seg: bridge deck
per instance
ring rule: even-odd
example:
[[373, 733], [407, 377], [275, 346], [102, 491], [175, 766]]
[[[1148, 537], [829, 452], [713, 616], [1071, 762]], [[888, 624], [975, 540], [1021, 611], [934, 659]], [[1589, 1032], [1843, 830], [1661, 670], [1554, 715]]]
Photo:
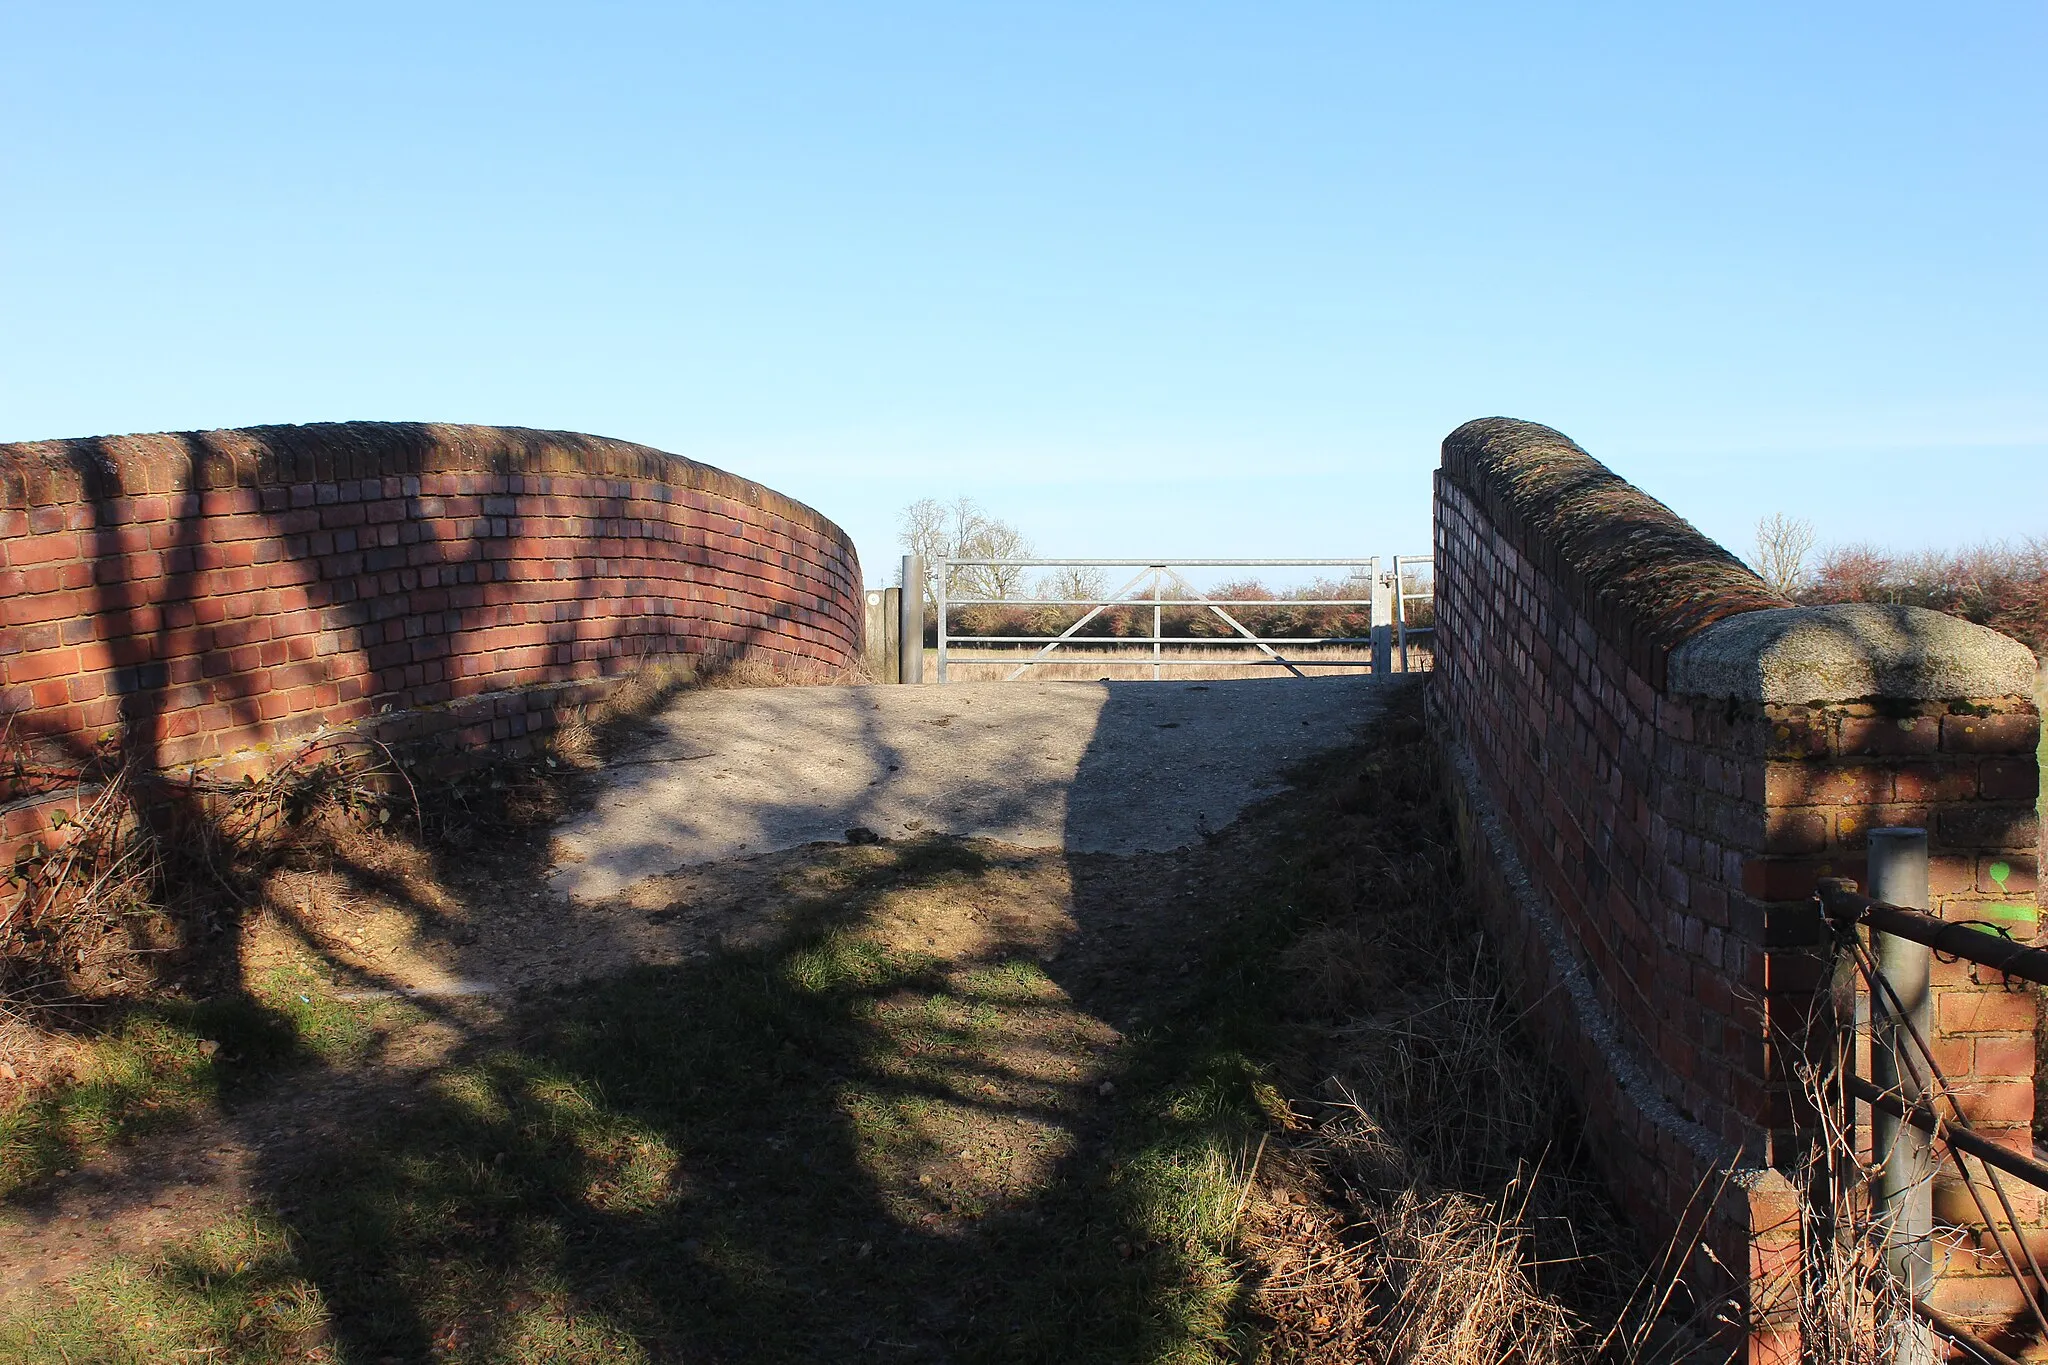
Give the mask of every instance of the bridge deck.
[[1279, 785], [1286, 766], [1312, 752], [1340, 745], [1379, 709], [1385, 685], [1366, 676], [1317, 679], [1191, 683], [972, 683], [933, 687], [811, 687], [692, 692], [646, 725], [643, 744], [612, 761], [593, 807], [558, 831], [552, 888], [581, 900], [612, 896], [640, 879], [686, 867], [846, 837], [857, 826], [889, 839], [929, 833], [986, 837], [1025, 847], [1122, 854], [1184, 847], [1230, 822], [1251, 802]]

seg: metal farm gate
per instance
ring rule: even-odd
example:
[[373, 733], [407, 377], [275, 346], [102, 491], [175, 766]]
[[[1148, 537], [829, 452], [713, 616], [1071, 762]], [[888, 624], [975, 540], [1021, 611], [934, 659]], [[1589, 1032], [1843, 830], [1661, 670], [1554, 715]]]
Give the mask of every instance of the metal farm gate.
[[[1416, 604], [1433, 601], [1429, 556], [1394, 556], [1392, 572], [1380, 572], [1380, 559], [1107, 559], [939, 558], [930, 567], [936, 630], [936, 681], [945, 683], [956, 664], [1009, 665], [1008, 680], [1023, 677], [1036, 666], [1069, 660], [1146, 667], [1154, 680], [1170, 669], [1260, 665], [1303, 678], [1318, 669], [1368, 670], [1376, 674], [1410, 671], [1413, 644], [1434, 631]], [[1337, 570], [1337, 590], [1277, 596], [1219, 596], [1198, 590], [1183, 571], [1219, 569]], [[904, 557], [900, 663], [888, 670], [905, 681], [921, 681], [923, 618], [924, 563], [915, 556]], [[1035, 634], [961, 628], [963, 614], [1006, 610], [1052, 613], [1060, 628]], [[1026, 595], [1026, 577], [1066, 571], [1070, 586], [1103, 569], [1128, 576], [1113, 592]], [[1289, 633], [1263, 632], [1253, 625], [1276, 617], [1295, 626]], [[1149, 611], [1149, 631], [1104, 633], [1111, 625], [1143, 625]], [[1168, 612], [1191, 628], [1168, 635]], [[1187, 617], [1210, 623], [1211, 634], [1197, 633]], [[1353, 627], [1351, 633], [1330, 633], [1333, 623]]]

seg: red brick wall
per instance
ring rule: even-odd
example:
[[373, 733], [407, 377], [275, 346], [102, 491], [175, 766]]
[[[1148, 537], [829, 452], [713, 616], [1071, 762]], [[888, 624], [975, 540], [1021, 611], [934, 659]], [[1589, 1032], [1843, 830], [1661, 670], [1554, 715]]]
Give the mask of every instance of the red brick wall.
[[[722, 654], [835, 671], [857, 665], [863, 631], [858, 563], [846, 534], [820, 514], [745, 479], [646, 447], [575, 434], [464, 426], [350, 423], [0, 445], [0, 703], [14, 744], [60, 772], [110, 745], [155, 770], [255, 757], [321, 730], [381, 716], [386, 729], [413, 735], [448, 729], [465, 741], [513, 740], [551, 723], [563, 704], [588, 698], [590, 685], [654, 658]], [[39, 813], [21, 802], [0, 817], [0, 839], [33, 833]]]
[[[1867, 884], [1865, 859], [1869, 829], [1913, 825], [1929, 832], [1931, 905], [1941, 918], [2001, 924], [2022, 943], [2039, 940], [2037, 713], [2026, 697], [2004, 696], [1952, 701], [1766, 706], [1761, 733], [1769, 837], [1765, 856], [1749, 859], [1745, 869], [1752, 895], [1787, 897], [1809, 895], [1816, 876], [1841, 874]], [[1933, 1053], [1978, 1131], [2027, 1155], [2034, 1152], [2037, 991], [2008, 987], [1998, 973], [1935, 957], [1933, 964]], [[1934, 1211], [1944, 1228], [1935, 1303], [1951, 1314], [1975, 1322], [1990, 1335], [2025, 1321], [2026, 1303], [1999, 1260], [1966, 1189], [1945, 1169], [1937, 1173]], [[2041, 1195], [2022, 1182], [2008, 1181], [2008, 1188], [2039, 1260], [2048, 1265], [2048, 1235], [2041, 1226]], [[2003, 906], [2037, 911], [2029, 921], [2013, 919]], [[1857, 1069], [1869, 1075], [1866, 1040]]]
[[[1756, 1355], [1785, 1346], [1798, 1246], [1796, 1205], [1783, 1179], [1808, 1142], [1796, 1069], [1806, 1055], [1830, 960], [1812, 894], [1818, 875], [1863, 876], [1863, 836], [1872, 825], [1925, 824], [1932, 834], [1940, 911], [1966, 918], [1986, 900], [2036, 897], [2035, 708], [2021, 695], [1906, 702], [1880, 697], [1801, 707], [1672, 692], [1672, 651], [1718, 620], [1788, 605], [1724, 550], [1549, 429], [1499, 420], [1469, 424], [1447, 440], [1435, 490], [1438, 655], [1431, 710], [1448, 745], [1478, 881], [1537, 1028], [1547, 1036], [1583, 1102], [1591, 1139], [1646, 1240], [1662, 1245], [1701, 1186], [1735, 1170], [1707, 1233], [1754, 1313]], [[1970, 983], [1966, 968], [1938, 968], [1940, 1043], [1988, 1124], [2023, 1146], [2032, 1112], [2032, 997]], [[2007, 864], [2003, 893], [1988, 876], [1994, 861]]]

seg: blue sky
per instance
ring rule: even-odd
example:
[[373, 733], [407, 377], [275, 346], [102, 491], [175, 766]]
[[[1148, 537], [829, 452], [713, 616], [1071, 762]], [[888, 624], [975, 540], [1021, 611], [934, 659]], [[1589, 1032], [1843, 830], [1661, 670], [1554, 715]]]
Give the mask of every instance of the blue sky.
[[643, 441], [762, 479], [839, 519], [881, 577], [904, 502], [965, 493], [1019, 524], [1049, 554], [1380, 555], [1426, 548], [1429, 477], [1442, 436], [1464, 418], [1501, 413], [1549, 422], [1739, 551], [1762, 512], [1807, 515], [1824, 538], [1917, 547], [2048, 531], [2048, 6], [2019, 5], [1369, 6], [1359, 4], [115, 5], [0, 1], [0, 440], [354, 417], [470, 421], [579, 429]]

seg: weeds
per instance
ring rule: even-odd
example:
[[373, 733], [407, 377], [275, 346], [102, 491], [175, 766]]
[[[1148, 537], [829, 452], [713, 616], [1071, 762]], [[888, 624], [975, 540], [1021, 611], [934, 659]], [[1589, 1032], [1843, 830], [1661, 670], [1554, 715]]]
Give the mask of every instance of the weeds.
[[[1381, 726], [1380, 742], [1322, 801], [1317, 838], [1300, 875], [1310, 921], [1285, 954], [1297, 1007], [1323, 1041], [1298, 1060], [1295, 1107], [1309, 1117], [1266, 1153], [1267, 1182], [1246, 1202], [1245, 1252], [1264, 1271], [1259, 1300], [1287, 1359], [1353, 1362], [1562, 1362], [1594, 1359], [1643, 1273], [1628, 1232], [1591, 1172], [1564, 1084], [1522, 1036], [1465, 887], [1429, 739], [1412, 707]], [[1650, 1328], [1634, 1320], [1618, 1335], [1624, 1343], [1646, 1343]]]
[[386, 826], [396, 813], [417, 812], [419, 802], [406, 766], [388, 747], [356, 735], [334, 735], [309, 743], [265, 774], [233, 783], [199, 776], [174, 784], [111, 756], [95, 771], [77, 773], [71, 812], [55, 814], [56, 846], [30, 849], [13, 868], [14, 899], [0, 923], [0, 984], [17, 1016], [40, 1011], [60, 1019], [84, 1006], [141, 996], [170, 983], [162, 966], [190, 966], [196, 947], [221, 931], [253, 898], [262, 870], [276, 862], [322, 813], [362, 825]]
[[1796, 598], [1806, 603], [1875, 602], [1921, 606], [1954, 614], [2004, 632], [2028, 644], [2039, 655], [2048, 655], [2048, 537], [2028, 537], [2017, 544], [1999, 543], [1975, 546], [1960, 551], [1895, 554], [1866, 544], [1835, 547], [1823, 554], [1814, 572], [1800, 583]]

